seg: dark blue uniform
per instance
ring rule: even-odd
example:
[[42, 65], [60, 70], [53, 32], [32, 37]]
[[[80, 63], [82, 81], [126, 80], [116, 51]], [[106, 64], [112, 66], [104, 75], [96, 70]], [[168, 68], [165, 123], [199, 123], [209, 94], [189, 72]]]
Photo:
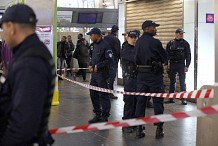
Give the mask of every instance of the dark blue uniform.
[[113, 88], [116, 75], [118, 66], [118, 64], [120, 57], [121, 45], [119, 40], [112, 32], [111, 34], [106, 36], [105, 38], [104, 36], [104, 40], [106, 40], [109, 44], [113, 52], [113, 63], [110, 68], [109, 73], [109, 78], [108, 83], [109, 89], [113, 90], [115, 88]]
[[[133, 92], [137, 91], [136, 90], [136, 84], [137, 80], [136, 79], [137, 75], [136, 66], [134, 60], [135, 51], [134, 46], [127, 43], [124, 47], [123, 49], [122, 47], [121, 60], [123, 73], [124, 91]], [[130, 95], [124, 95], [124, 97], [123, 99], [125, 104], [124, 105], [123, 115], [123, 119], [130, 119], [135, 117], [135, 112], [136, 96]]]
[[[90, 62], [90, 66], [94, 67], [97, 66], [97, 72], [92, 72], [90, 85], [96, 86], [104, 88], [108, 88], [107, 84], [107, 80], [109, 76], [109, 67], [112, 62], [112, 50], [111, 50], [109, 45], [105, 40], [101, 39], [98, 43], [94, 43], [92, 54], [92, 57]], [[110, 113], [111, 104], [110, 101], [109, 94], [104, 92], [100, 92], [92, 90], [90, 90], [90, 94], [92, 102], [94, 108], [93, 112], [97, 114], [98, 115], [102, 115], [102, 117], [109, 117]]]
[[53, 94], [55, 81], [55, 68], [52, 56], [46, 47], [39, 39], [36, 34], [34, 34], [29, 36], [20, 44], [13, 48], [13, 58], [12, 62], [9, 67], [8, 74], [6, 81], [2, 84], [0, 92], [0, 121], [2, 122], [0, 125], [0, 146], [24, 146], [29, 145], [35, 142], [38, 143], [42, 137], [43, 140], [46, 136], [48, 128], [47, 126]]
[[[136, 43], [135, 47], [136, 51], [136, 57], [135, 59], [136, 65], [143, 66], [147, 66], [144, 71], [138, 71], [137, 80], [137, 92], [156, 93], [163, 93], [165, 92], [164, 88], [163, 79], [162, 65], [167, 59], [167, 55], [165, 51], [162, 46], [161, 42], [157, 39], [153, 38], [153, 37], [150, 33], [144, 32], [144, 34], [140, 37]], [[145, 115], [145, 110], [147, 102], [148, 97], [142, 96], [138, 96], [137, 99], [136, 109], [135, 116], [138, 117], [144, 117]], [[163, 114], [164, 110], [163, 102], [163, 98], [153, 97], [154, 109], [155, 116], [156, 115], [161, 114]], [[159, 64], [159, 68], [158, 66], [157, 69], [153, 69], [149, 67], [154, 65], [152, 64], [155, 64]], [[162, 126], [163, 123], [160, 123], [157, 125]], [[155, 65], [154, 68], [156, 68]]]
[[176, 84], [176, 75], [178, 72], [180, 83], [180, 90], [182, 91], [186, 91], [186, 85], [185, 80], [186, 74], [184, 70], [185, 67], [189, 67], [189, 66], [191, 62], [191, 57], [190, 46], [188, 42], [186, 40], [182, 39], [176, 40], [178, 39], [173, 39], [175, 40], [171, 40], [167, 45], [166, 49], [168, 57], [168, 59], [170, 63], [169, 73], [170, 81], [170, 93], [174, 93]]

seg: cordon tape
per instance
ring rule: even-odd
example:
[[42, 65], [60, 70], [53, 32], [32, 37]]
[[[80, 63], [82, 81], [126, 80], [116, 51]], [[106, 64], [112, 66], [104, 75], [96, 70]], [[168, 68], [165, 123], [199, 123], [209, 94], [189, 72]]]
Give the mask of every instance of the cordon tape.
[[[218, 114], [218, 104], [215, 105], [189, 111], [183, 112], [177, 112], [170, 114], [166, 114], [156, 115], [139, 118], [130, 119], [126, 120], [118, 121], [106, 122], [90, 124], [75, 126], [71, 126], [58, 128], [49, 130], [52, 134], [63, 134], [76, 133], [90, 131], [104, 130], [111, 129], [119, 127], [125, 127], [132, 126], [145, 125], [154, 123], [165, 122], [174, 121], [184, 119], [190, 117], [201, 117], [210, 115], [214, 114]], [[71, 82], [86, 88], [102, 92], [113, 93], [123, 94], [130, 95], [152, 96], [163, 98], [213, 98], [214, 94], [214, 90], [212, 89], [205, 89], [192, 91], [188, 92], [172, 93], [146, 93], [130, 92], [111, 90], [94, 86], [78, 82], [58, 75], [58, 76]]]
[[71, 70], [76, 70], [85, 69], [85, 70], [89, 68], [60, 68], [56, 70], [64, 70], [62, 71]]
[[63, 77], [59, 75], [58, 76], [71, 82], [86, 88], [97, 91], [109, 93], [114, 93], [126, 95], [149, 96], [153, 97], [168, 98], [213, 98], [214, 96], [214, 90], [212, 89], [203, 89], [186, 92], [172, 93], [147, 93], [133, 92], [119, 91], [107, 89], [86, 84], [79, 82]]
[[190, 117], [199, 117], [206, 116], [214, 114], [218, 114], [218, 104], [213, 106], [205, 107], [200, 109], [196, 109], [191, 111], [183, 112], [178, 112], [170, 114], [166, 114], [150, 116], [145, 117], [141, 118], [130, 119], [121, 121], [107, 122], [90, 124], [77, 126], [71, 126], [54, 129], [48, 130], [52, 133], [50, 134], [63, 134], [76, 133], [89, 131], [104, 130], [111, 129], [119, 127], [125, 127], [132, 126], [143, 125], [161, 122], [166, 122], [184, 119]]

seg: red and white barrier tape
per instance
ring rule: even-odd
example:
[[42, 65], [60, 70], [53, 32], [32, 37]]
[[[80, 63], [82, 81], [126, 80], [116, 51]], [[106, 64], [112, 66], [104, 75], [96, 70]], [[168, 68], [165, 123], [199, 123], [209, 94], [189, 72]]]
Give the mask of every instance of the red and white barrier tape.
[[206, 107], [199, 109], [194, 110], [185, 112], [178, 112], [170, 114], [166, 114], [151, 116], [147, 116], [147, 117], [131, 119], [120, 121], [109, 122], [97, 123], [77, 126], [61, 127], [63, 128], [52, 129], [49, 131], [53, 134], [63, 134], [74, 133], [90, 131], [102, 130], [111, 129], [119, 127], [124, 127], [142, 125], [155, 123], [162, 122], [166, 122], [178, 120], [183, 119], [190, 117], [199, 117], [206, 116], [214, 114], [218, 114], [218, 103], [217, 105]]
[[87, 68], [60, 68], [56, 70], [65, 70], [63, 71], [70, 70], [74, 70], [85, 69], [89, 69]]
[[58, 76], [71, 82], [86, 88], [97, 91], [109, 93], [114, 93], [126, 95], [132, 95], [149, 96], [153, 97], [168, 98], [213, 98], [214, 96], [214, 90], [212, 89], [203, 89], [186, 92], [172, 93], [147, 93], [133, 92], [119, 91], [107, 89], [90, 85], [88, 84], [81, 83], [58, 75]]

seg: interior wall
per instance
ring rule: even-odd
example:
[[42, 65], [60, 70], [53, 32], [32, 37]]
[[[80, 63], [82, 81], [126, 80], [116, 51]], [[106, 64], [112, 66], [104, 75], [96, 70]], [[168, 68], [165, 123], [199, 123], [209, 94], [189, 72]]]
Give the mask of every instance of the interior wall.
[[174, 38], [176, 28], [181, 28], [183, 25], [183, 1], [181, 0], [157, 0], [149, 1], [141, 0], [139, 1], [126, 3], [126, 17], [125, 21], [126, 25], [126, 30], [138, 29], [142, 32], [141, 27], [142, 23], [146, 20], [152, 20], [161, 25], [157, 29], [157, 38], [160, 39], [164, 46], [165, 46], [168, 41]]
[[191, 54], [192, 58], [188, 73], [186, 75], [186, 79], [187, 89], [190, 90], [194, 90], [194, 52], [195, 34], [195, 17], [196, 13], [195, 6], [196, 8], [195, 3], [197, 3], [193, 0], [184, 0], [184, 29], [185, 31], [184, 38], [189, 42], [191, 50]]
[[214, 53], [215, 47], [214, 45], [215, 41], [215, 34], [214, 23], [206, 23], [206, 14], [214, 14], [215, 9], [214, 4], [215, 3], [214, 0], [206, 0], [208, 1], [202, 0], [198, 0], [198, 74], [197, 81], [198, 81], [197, 85], [198, 89], [202, 87], [200, 86], [206, 85], [210, 85], [214, 84], [215, 80], [215, 57]]

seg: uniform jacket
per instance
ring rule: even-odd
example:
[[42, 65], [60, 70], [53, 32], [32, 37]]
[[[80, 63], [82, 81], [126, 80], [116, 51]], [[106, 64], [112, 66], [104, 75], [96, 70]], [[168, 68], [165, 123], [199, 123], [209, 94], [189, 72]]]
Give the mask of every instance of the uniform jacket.
[[[136, 54], [135, 57], [135, 61], [136, 65], [151, 65], [151, 62], [154, 61], [161, 62], [162, 64], [166, 62], [167, 58], [167, 56], [166, 52], [163, 47], [161, 41], [155, 38], [149, 33], [145, 32], [137, 41], [135, 45]], [[149, 86], [158, 86], [163, 85], [163, 79], [162, 75], [157, 75], [150, 73], [138, 73], [137, 80], [138, 81], [144, 83]]]
[[[24, 54], [24, 52], [37, 48], [37, 46], [41, 46], [44, 51], [49, 53], [51, 60], [52, 57], [45, 45], [40, 41], [36, 34], [34, 34], [29, 36], [20, 44], [13, 48], [13, 58], [12, 62], [9, 66], [8, 75], [5, 82], [2, 87], [0, 91], [0, 118], [7, 115], [8, 119], [7, 126], [3, 134], [0, 138], [0, 146], [23, 146], [33, 140], [34, 137], [36, 136], [41, 124], [43, 115], [43, 107], [46, 102], [51, 102], [49, 98], [50, 92], [51, 92], [50, 87], [53, 82], [55, 78], [52, 78], [51, 73], [52, 71], [48, 63], [43, 59], [39, 57], [32, 56], [28, 56], [21, 59], [16, 59]], [[53, 71], [53, 75], [55, 75], [55, 71]]]
[[109, 45], [105, 40], [101, 39], [98, 43], [94, 43], [92, 54], [91, 56], [92, 56], [90, 63], [90, 66], [95, 67], [96, 64], [99, 72], [101, 70], [109, 69], [109, 67], [113, 62], [113, 58], [112, 60], [113, 54], [112, 56], [112, 51]]
[[122, 48], [121, 59], [122, 66], [130, 65], [134, 65], [135, 64], [134, 59], [135, 55], [135, 51], [134, 46], [127, 43], [126, 45], [125, 43], [125, 47]]

